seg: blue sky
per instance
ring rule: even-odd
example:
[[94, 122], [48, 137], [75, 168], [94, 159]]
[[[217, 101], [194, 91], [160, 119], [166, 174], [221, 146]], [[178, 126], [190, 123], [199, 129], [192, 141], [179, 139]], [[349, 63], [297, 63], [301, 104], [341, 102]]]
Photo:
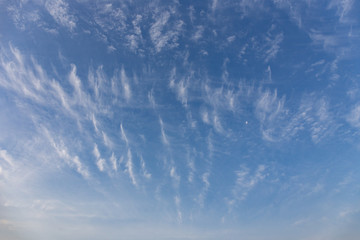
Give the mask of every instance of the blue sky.
[[360, 47], [359, 2], [352, 0], [271, 0], [156, 1], [20, 0], [12, 1], [0, 0], [0, 238], [11, 240], [54, 239], [238, 239], [251, 240], [270, 239], [321, 240], [358, 239], [360, 235], [360, 161]]

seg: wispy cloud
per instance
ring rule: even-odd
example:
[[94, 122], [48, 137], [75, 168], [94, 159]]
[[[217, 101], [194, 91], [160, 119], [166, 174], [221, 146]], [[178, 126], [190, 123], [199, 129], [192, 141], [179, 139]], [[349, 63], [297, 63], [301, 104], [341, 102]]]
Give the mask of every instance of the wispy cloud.
[[38, 65], [33, 58], [29, 65], [28, 62], [18, 49], [14, 47], [10, 43], [9, 50], [11, 51], [6, 51], [3, 48], [0, 54], [0, 63], [3, 70], [1, 73], [2, 77], [0, 79], [0, 85], [5, 88], [14, 91], [23, 96], [31, 99], [37, 102], [43, 103], [45, 101], [44, 97], [46, 80], [46, 75], [43, 69]]
[[120, 131], [122, 140], [126, 143], [127, 147], [129, 144], [129, 142], [127, 137], [125, 133], [125, 131], [121, 122], [120, 127]]
[[143, 176], [144, 177], [147, 179], [151, 179], [151, 174], [147, 171], [146, 166], [146, 164], [142, 156], [140, 156], [140, 160], [141, 168]]
[[121, 81], [123, 89], [124, 99], [125, 97], [126, 101], [129, 101], [130, 99], [132, 94], [128, 78], [126, 75], [126, 73], [124, 69], [124, 67], [122, 67], [121, 72]]
[[159, 117], [159, 121], [161, 133], [161, 139], [164, 145], [168, 145], [170, 144], [164, 129], [164, 124], [161, 118], [162, 117]]
[[184, 23], [181, 20], [173, 22], [174, 23], [170, 22], [170, 16], [171, 16], [169, 11], [164, 11], [155, 16], [155, 21], [151, 26], [149, 32], [152, 41], [155, 47], [156, 52], [159, 52], [165, 48], [172, 48], [178, 46], [177, 42], [180, 34], [180, 32]]
[[101, 172], [105, 171], [106, 162], [105, 159], [101, 158], [101, 157], [97, 144], [95, 144], [93, 151], [93, 153], [96, 158], [96, 164], [100, 172], [101, 170]]
[[234, 198], [234, 199], [228, 202], [230, 207], [231, 207], [238, 202], [246, 199], [250, 191], [267, 176], [266, 169], [267, 167], [264, 165], [258, 165], [256, 170], [255, 170], [253, 174], [251, 174], [251, 172], [249, 168], [244, 165], [240, 167], [240, 170], [235, 171], [236, 177], [235, 185], [232, 191]]
[[278, 98], [276, 89], [273, 93], [268, 90], [264, 90], [266, 91], [261, 91], [258, 99], [256, 102], [255, 109], [256, 115], [259, 120], [261, 124], [261, 129], [263, 138], [269, 141], [275, 141], [273, 134], [274, 129], [272, 128], [276, 122], [281, 120], [281, 118], [285, 112], [284, 104], [285, 102], [285, 97]]
[[305, 123], [309, 128], [312, 140], [315, 144], [319, 142], [326, 137], [334, 133], [338, 126], [334, 121], [332, 115], [329, 110], [329, 105], [328, 101], [324, 98], [318, 98], [313, 95], [308, 96], [304, 96], [304, 97], [299, 108], [299, 115]]
[[134, 166], [132, 156], [131, 150], [129, 149], [128, 148], [127, 154], [126, 171], [128, 174], [130, 178], [133, 185], [136, 186], [137, 186], [137, 182], [134, 171]]
[[9, 166], [13, 167], [14, 165], [14, 161], [12, 157], [13, 156], [10, 156], [6, 150], [0, 148], [0, 159], [4, 160]]
[[128, 45], [132, 51], [137, 52], [141, 54], [141, 52], [139, 52], [140, 44], [141, 44], [143, 40], [141, 27], [141, 23], [143, 19], [142, 15], [139, 15], [139, 14], [134, 17], [136, 18], [131, 21], [133, 29], [132, 30], [132, 34], [127, 35], [126, 38], [128, 42]]
[[354, 4], [354, 0], [333, 0], [329, 3], [328, 8], [336, 8], [337, 10], [337, 14], [339, 17], [339, 21], [343, 23], [346, 22], [347, 22], [347, 17], [348, 13], [352, 10]]
[[180, 209], [181, 205], [180, 207], [181, 203], [181, 199], [179, 195], [176, 195], [174, 198], [174, 200], [177, 212], [177, 219], [178, 223], [182, 223], [182, 213]]
[[113, 151], [112, 154], [110, 158], [110, 161], [112, 165], [112, 169], [115, 171], [117, 171], [118, 167], [118, 161]]
[[268, 62], [276, 57], [280, 49], [280, 45], [282, 42], [284, 38], [284, 37], [283, 33], [278, 33], [280, 34], [277, 34], [273, 37], [266, 37], [267, 44], [265, 52], [265, 62]]
[[188, 182], [191, 183], [193, 182], [194, 178], [194, 174], [196, 170], [195, 165], [195, 160], [190, 156], [190, 152], [188, 150], [187, 157], [187, 165], [189, 169]]
[[49, 13], [59, 25], [61, 25], [67, 28], [71, 31], [75, 29], [77, 20], [76, 19], [73, 15], [69, 13], [69, 8], [68, 3], [63, 0], [47, 0], [45, 3], [45, 7]]
[[75, 168], [77, 172], [81, 175], [86, 179], [89, 179], [90, 175], [89, 171], [88, 170], [80, 160], [78, 156], [71, 156], [68, 151], [68, 150], [63, 141], [60, 140], [58, 144], [52, 135], [49, 130], [44, 127], [41, 128], [43, 136], [47, 138], [50, 143], [52, 147], [56, 150], [56, 152], [60, 158], [61, 158], [71, 167]]
[[201, 175], [201, 180], [204, 186], [203, 187], [201, 191], [198, 196], [198, 202], [201, 208], [205, 207], [204, 206], [205, 199], [208, 191], [210, 187], [210, 183], [209, 179], [210, 175], [210, 171], [207, 171]]
[[201, 26], [197, 26], [196, 29], [195, 33], [193, 34], [192, 39], [196, 42], [202, 38], [203, 36], [204, 31], [204, 27], [200, 25]]
[[347, 120], [351, 125], [355, 127], [360, 128], [360, 104], [359, 104], [355, 106], [354, 106], [348, 115], [346, 119], [347, 119]]
[[149, 91], [148, 95], [148, 99], [153, 109], [157, 108], [156, 107], [156, 104], [155, 99], [153, 94], [153, 90], [152, 90], [150, 91]]
[[172, 166], [170, 169], [170, 177], [171, 177], [175, 188], [177, 189], [179, 187], [181, 178], [178, 174], [176, 170], [175, 166]]

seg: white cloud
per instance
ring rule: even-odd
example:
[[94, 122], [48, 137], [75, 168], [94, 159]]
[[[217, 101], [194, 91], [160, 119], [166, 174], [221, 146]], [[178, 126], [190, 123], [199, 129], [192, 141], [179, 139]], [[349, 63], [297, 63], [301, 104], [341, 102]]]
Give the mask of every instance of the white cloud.
[[76, 19], [73, 15], [69, 14], [69, 8], [68, 3], [62, 0], [47, 0], [45, 3], [45, 7], [49, 13], [54, 19], [57, 23], [67, 28], [72, 31], [76, 26]]
[[203, 174], [202, 173], [201, 179], [204, 185], [204, 186], [200, 193], [199, 192], [198, 200], [199, 206], [203, 208], [204, 207], [204, 203], [206, 195], [210, 187], [209, 177], [210, 175], [210, 171], [208, 171]]
[[234, 40], [235, 42], [236, 36], [232, 35], [232, 36], [227, 37], [227, 41], [230, 43], [232, 43]]
[[315, 44], [320, 45], [326, 50], [330, 50], [338, 46], [339, 42], [339, 41], [335, 35], [327, 35], [319, 31], [312, 30], [309, 34], [310, 37], [314, 43]]
[[250, 169], [245, 166], [242, 166], [240, 170], [236, 171], [236, 179], [235, 186], [233, 190], [233, 194], [235, 198], [235, 202], [232, 202], [233, 205], [236, 201], [241, 201], [245, 199], [250, 191], [260, 182], [268, 175], [265, 172], [265, 171], [267, 167], [264, 165], [258, 165], [258, 166], [255, 172], [251, 175]]
[[275, 58], [278, 53], [280, 49], [280, 45], [282, 42], [284, 38], [283, 33], [278, 33], [273, 39], [269, 37], [266, 38], [267, 44], [267, 48], [265, 52], [265, 62], [269, 62], [271, 59]]
[[193, 34], [192, 39], [195, 41], [197, 41], [203, 37], [204, 29], [204, 27], [200, 25], [201, 26], [197, 26], [196, 29], [195, 33]]
[[107, 148], [111, 148], [113, 147], [113, 143], [104, 131], [102, 131], [103, 143], [104, 141], [105, 146], [109, 147]]
[[95, 116], [94, 113], [91, 115], [91, 120], [93, 124], [94, 128], [95, 129], [96, 133], [99, 133], [98, 124]]
[[12, 167], [14, 166], [14, 162], [13, 158], [9, 155], [7, 151], [3, 149], [1, 149], [0, 152], [0, 159], [3, 159], [6, 163]]
[[104, 85], [107, 81], [105, 74], [103, 70], [103, 66], [101, 65], [97, 68], [96, 72], [91, 68], [89, 69], [88, 76], [88, 80], [90, 84], [90, 85], [93, 89], [95, 96], [95, 97], [99, 102], [101, 94], [103, 90], [103, 87]]
[[112, 45], [108, 46], [107, 49], [108, 53], [112, 53], [116, 51], [117, 50], [116, 47], [115, 47]]
[[98, 159], [101, 157], [99, 150], [98, 149], [98, 148], [97, 144], [94, 145], [93, 153], [97, 160]]
[[175, 205], [177, 210], [177, 221], [180, 223], [182, 223], [182, 213], [180, 209], [181, 199], [179, 195], [176, 195], [174, 198]]
[[345, 23], [347, 22], [347, 18], [346, 18], [348, 14], [352, 9], [354, 4], [354, 0], [332, 0], [329, 5], [328, 8], [336, 8], [337, 10], [337, 15], [339, 16], [339, 20], [340, 22]]
[[105, 169], [106, 163], [105, 159], [101, 158], [101, 157], [97, 144], [95, 144], [93, 151], [93, 153], [97, 160], [96, 159], [96, 164], [99, 170], [99, 171], [103, 172]]
[[124, 69], [124, 67], [122, 67], [121, 72], [121, 81], [123, 89], [124, 99], [125, 97], [126, 101], [129, 101], [130, 99], [132, 94], [131, 91], [130, 85]]
[[141, 50], [139, 45], [141, 44], [143, 40], [142, 36], [141, 23], [143, 18], [140, 14], [136, 15], [134, 20], [131, 22], [132, 24], [133, 29], [131, 30], [129, 30], [130, 33], [130, 31], [133, 33], [126, 36], [127, 42], [127, 44], [130, 49], [135, 52], [141, 53], [142, 52], [138, 50]]
[[214, 110], [213, 117], [213, 125], [215, 130], [219, 133], [224, 133], [225, 131], [222, 125], [219, 117], [217, 113]]
[[268, 141], [277, 141], [275, 132], [279, 131], [277, 126], [281, 126], [281, 122], [285, 116], [286, 110], [284, 106], [285, 101], [285, 97], [278, 98], [276, 89], [273, 93], [268, 90], [264, 91], [260, 91], [260, 95], [256, 102], [255, 109], [256, 117], [259, 119], [262, 133], [264, 139]]
[[73, 87], [74, 88], [74, 92], [75, 104], [77, 104], [84, 107], [85, 109], [90, 110], [94, 109], [96, 108], [96, 104], [92, 102], [90, 98], [87, 93], [85, 93], [82, 89], [82, 84], [81, 80], [77, 75], [77, 68], [75, 64], [71, 64], [71, 70], [69, 76], [69, 81]]
[[271, 121], [278, 117], [278, 116], [284, 109], [284, 105], [285, 99], [284, 97], [280, 99], [278, 98], [277, 94], [277, 90], [275, 90], [272, 94], [268, 89], [260, 94], [259, 98], [256, 103], [256, 112], [259, 119], [263, 124], [266, 121]]
[[51, 145], [56, 151], [59, 157], [65, 160], [66, 164], [71, 167], [74, 167], [78, 173], [84, 177], [86, 179], [90, 178], [90, 174], [87, 169], [80, 160], [78, 156], [74, 156], [74, 157], [70, 155], [63, 141], [61, 139], [60, 143], [56, 143], [55, 140], [49, 131], [49, 130], [44, 127], [42, 127], [42, 132], [44, 136], [48, 139]]
[[170, 144], [168, 140], [167, 136], [164, 129], [164, 124], [161, 118], [162, 117], [159, 117], [160, 129], [161, 127], [160, 131], [161, 129], [161, 138], [164, 145], [168, 145]]
[[129, 142], [126, 135], [122, 125], [122, 124], [121, 122], [120, 127], [121, 137], [124, 142], [125, 142], [128, 147], [129, 143]]
[[105, 169], [106, 162], [105, 159], [101, 158], [99, 158], [96, 163], [97, 166], [100, 171], [103, 172]]
[[189, 156], [190, 154], [188, 153], [187, 161], [187, 165], [189, 169], [188, 182], [192, 183], [194, 179], [194, 173], [196, 170], [195, 166], [195, 162], [193, 158]]
[[202, 110], [201, 113], [202, 121], [207, 124], [210, 124], [209, 114], [206, 110]]
[[187, 107], [188, 97], [187, 88], [188, 90], [188, 81], [187, 81], [183, 79], [180, 82], [176, 83], [171, 82], [170, 86], [174, 86], [172, 87], [175, 88], [176, 94], [179, 101], [186, 107]]
[[44, 103], [45, 101], [44, 96], [46, 93], [45, 88], [46, 80], [47, 82], [45, 71], [36, 62], [33, 57], [29, 63], [18, 49], [14, 47], [10, 44], [9, 48], [9, 52], [2, 50], [0, 54], [0, 66], [3, 70], [0, 76], [0, 86], [13, 91], [19, 94], [24, 97], [31, 99], [37, 102]]
[[172, 48], [177, 46], [178, 44], [177, 42], [183, 23], [182, 21], [176, 21], [175, 23], [171, 24], [169, 21], [171, 15], [168, 11], [164, 11], [157, 16], [156, 17], [155, 21], [151, 26], [149, 31], [150, 37], [155, 47], [156, 52], [160, 52], [163, 49], [167, 47], [168, 48]]
[[151, 174], [147, 171], [146, 166], [146, 164], [142, 156], [140, 156], [140, 162], [143, 175], [146, 179], [151, 179]]
[[213, 12], [216, 10], [217, 6], [218, 0], [212, 0], [211, 8]]
[[150, 92], [149, 90], [148, 97], [149, 101], [151, 105], [153, 108], [154, 110], [156, 108], [156, 104], [155, 99], [153, 95], [153, 90], [151, 90]]
[[180, 183], [181, 178], [180, 177], [177, 172], [175, 166], [172, 166], [170, 170], [170, 177], [172, 178], [174, 186], [176, 187], [174, 188], [178, 188]]
[[127, 173], [128, 173], [133, 185], [136, 186], [137, 186], [137, 183], [134, 171], [134, 166], [132, 158], [132, 154], [130, 150], [131, 149], [128, 149], [127, 156], [126, 169]]
[[117, 171], [118, 167], [117, 163], [117, 159], [113, 151], [112, 154], [110, 158], [110, 161], [112, 165], [113, 170], [116, 171]]
[[348, 115], [346, 119], [347, 119], [347, 120], [351, 125], [355, 127], [360, 128], [360, 104], [359, 104], [355, 106], [354, 106], [351, 111]]

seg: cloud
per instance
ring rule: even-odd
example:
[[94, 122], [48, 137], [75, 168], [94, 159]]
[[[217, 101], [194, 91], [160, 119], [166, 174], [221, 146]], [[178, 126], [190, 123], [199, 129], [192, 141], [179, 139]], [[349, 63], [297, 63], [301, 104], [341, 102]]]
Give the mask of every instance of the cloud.
[[107, 148], [112, 148], [114, 144], [113, 143], [104, 131], [102, 131], [103, 143], [104, 141], [105, 146], [109, 147]]
[[86, 179], [89, 179], [90, 175], [89, 171], [88, 170], [80, 160], [78, 156], [71, 156], [69, 153], [67, 148], [62, 140], [61, 139], [59, 143], [56, 142], [54, 138], [51, 134], [49, 130], [44, 127], [41, 128], [43, 134], [50, 143], [53, 148], [55, 149], [58, 156], [64, 160], [68, 166], [69, 166], [76, 169], [76, 171]]
[[213, 125], [215, 130], [219, 133], [225, 133], [225, 131], [222, 125], [218, 114], [214, 111], [213, 114]]
[[18, 49], [9, 44], [9, 52], [2, 48], [0, 55], [0, 66], [3, 71], [0, 72], [2, 76], [0, 79], [0, 86], [13, 91], [24, 97], [31, 99], [36, 102], [44, 103], [45, 101], [44, 97], [45, 93], [45, 86], [47, 81], [45, 71], [41, 68], [32, 57], [30, 64], [25, 58]]
[[200, 192], [198, 196], [198, 202], [201, 208], [205, 207], [204, 206], [204, 202], [206, 197], [206, 195], [210, 187], [209, 176], [210, 178], [210, 171], [208, 171], [201, 175], [201, 178], [203, 184], [204, 184], [203, 188]]
[[88, 80], [90, 84], [90, 85], [93, 89], [95, 96], [95, 97], [98, 101], [100, 100], [100, 96], [103, 91], [104, 84], [108, 81], [107, 80], [105, 74], [103, 70], [103, 66], [101, 65], [97, 68], [96, 72], [91, 68], [89, 69], [88, 76]]
[[159, 117], [160, 129], [161, 127], [160, 131], [161, 129], [161, 137], [163, 144], [168, 146], [170, 144], [164, 129], [164, 124], [161, 118], [162, 117]]
[[170, 169], [170, 177], [172, 178], [174, 186], [177, 189], [179, 187], [181, 178], [180, 177], [177, 172], [175, 166], [172, 166]]
[[177, 210], [177, 219], [178, 223], [182, 223], [182, 213], [180, 209], [181, 200], [180, 196], [176, 195], [174, 198], [175, 205]]
[[143, 175], [146, 179], [151, 179], [151, 174], [147, 171], [146, 166], [146, 164], [142, 156], [140, 156], [140, 162]]
[[190, 76], [187, 77], [182, 79], [177, 83], [175, 81], [176, 68], [173, 68], [171, 72], [171, 74], [169, 84], [170, 88], [174, 90], [176, 94], [177, 98], [183, 105], [185, 108], [189, 105], [187, 105], [188, 101], [188, 88], [190, 79], [192, 74], [190, 72]]
[[124, 142], [125, 142], [128, 147], [129, 143], [129, 142], [124, 130], [122, 123], [121, 122], [120, 127], [121, 137]]
[[16, 28], [22, 31], [24, 31], [34, 24], [42, 28], [46, 31], [50, 31], [53, 30], [48, 28], [46, 23], [42, 21], [38, 9], [34, 10], [30, 10], [27, 6], [26, 2], [20, 1], [12, 1], [8, 3], [10, 3], [7, 7], [3, 6], [1, 7], [6, 8], [6, 9], [14, 24]]
[[193, 158], [189, 156], [191, 155], [190, 154], [188, 151], [187, 161], [187, 165], [189, 169], [188, 182], [191, 183], [193, 182], [194, 178], [194, 173], [196, 170], [195, 166], [195, 162]]
[[156, 104], [155, 99], [153, 95], [153, 90], [152, 90], [150, 91], [149, 91], [148, 95], [148, 99], [153, 109], [157, 108], [156, 107]]
[[204, 27], [200, 25], [201, 26], [197, 26], [196, 29], [195, 33], [193, 34], [192, 39], [193, 40], [196, 42], [203, 37], [204, 29]]
[[312, 30], [309, 34], [310, 37], [316, 45], [320, 45], [326, 50], [330, 50], [338, 46], [339, 42], [336, 36], [335, 35], [325, 34], [319, 31]]
[[14, 161], [12, 157], [13, 156], [10, 156], [6, 150], [2, 149], [0, 149], [0, 159], [4, 160], [9, 166], [14, 167]]
[[354, 4], [354, 0], [333, 0], [329, 3], [328, 8], [336, 8], [337, 10], [337, 14], [339, 17], [339, 21], [342, 23], [346, 23], [348, 19], [346, 18], [349, 13], [352, 9]]
[[67, 28], [71, 31], [75, 29], [76, 27], [76, 21], [77, 21], [75, 17], [69, 13], [69, 8], [68, 3], [62, 0], [47, 0], [45, 3], [45, 8], [58, 24], [63, 26]]
[[346, 118], [349, 123], [353, 126], [357, 128], [360, 128], [360, 104], [357, 104], [357, 105], [353, 107], [349, 114], [348, 114]]
[[91, 115], [91, 120], [93, 124], [94, 128], [95, 129], [96, 133], [99, 133], [98, 124], [95, 116], [94, 113]]
[[127, 156], [126, 168], [126, 172], [127, 172], [130, 178], [133, 185], [136, 186], [137, 186], [137, 183], [134, 171], [134, 166], [132, 158], [132, 154], [130, 149], [128, 149]]
[[201, 113], [201, 117], [203, 122], [207, 124], [210, 124], [209, 114], [208, 111], [204, 110], [202, 110]]
[[274, 133], [275, 129], [273, 128], [276, 126], [281, 125], [280, 121], [283, 120], [283, 117], [286, 112], [284, 106], [285, 100], [285, 96], [279, 99], [277, 95], [277, 89], [273, 93], [269, 90], [264, 91], [260, 90], [260, 94], [255, 104], [255, 112], [256, 116], [260, 122], [262, 134], [264, 139], [270, 141], [276, 141]]
[[156, 52], [158, 53], [165, 48], [173, 48], [179, 45], [178, 44], [177, 42], [184, 23], [180, 20], [173, 23], [169, 22], [170, 16], [170, 12], [166, 11], [164, 11], [160, 13], [155, 17], [155, 21], [151, 26], [149, 31], [150, 37], [155, 47]]
[[110, 161], [112, 165], [113, 170], [116, 171], [117, 171], [118, 167], [117, 159], [113, 151], [112, 154], [110, 158]]
[[126, 75], [126, 71], [125, 73], [124, 67], [122, 67], [121, 72], [121, 81], [123, 89], [124, 99], [125, 97], [126, 101], [129, 101], [131, 97], [132, 93], [131, 94], [131, 89], [129, 84], [128, 77]]
[[216, 10], [217, 6], [218, 0], [212, 0], [211, 8], [213, 12]]
[[243, 165], [240, 170], [235, 171], [236, 177], [235, 185], [232, 191], [233, 195], [235, 199], [229, 203], [232, 205], [236, 202], [245, 200], [251, 190], [256, 187], [256, 185], [264, 179], [267, 175], [265, 171], [267, 167], [266, 166], [261, 164], [262, 165], [258, 165], [256, 170], [255, 171], [251, 176], [251, 170], [244, 165]]
[[265, 51], [265, 62], [269, 62], [271, 59], [275, 58], [278, 53], [280, 49], [280, 45], [282, 42], [284, 38], [284, 37], [283, 33], [278, 33], [274, 38], [266, 37], [267, 44], [266, 45], [267, 49]]
[[97, 159], [96, 164], [99, 170], [99, 171], [103, 172], [105, 169], [106, 163], [105, 159], [101, 158], [100, 152], [99, 152], [97, 144], [95, 144], [93, 151], [93, 153], [96, 158]]
[[213, 109], [217, 111], [220, 110], [224, 110], [235, 111], [237, 100], [236, 102], [238, 96], [234, 89], [231, 85], [227, 83], [226, 71], [225, 69], [222, 75], [223, 81], [224, 83], [222, 87], [217, 88], [213, 88], [207, 84], [205, 84], [204, 89], [205, 94], [204, 99]]
[[140, 25], [143, 19], [142, 15], [137, 14], [135, 17], [135, 19], [131, 21], [133, 29], [132, 30], [133, 34], [128, 34], [126, 37], [128, 43], [127, 44], [131, 50], [135, 52], [139, 52], [139, 45], [142, 43], [143, 39], [142, 34], [141, 25]]
[[313, 95], [304, 96], [300, 105], [298, 114], [304, 123], [309, 127], [311, 138], [314, 143], [318, 143], [319, 142], [326, 137], [334, 133], [338, 126], [334, 121], [332, 115], [329, 110], [329, 104], [327, 100], [323, 97], [319, 98], [312, 94]]

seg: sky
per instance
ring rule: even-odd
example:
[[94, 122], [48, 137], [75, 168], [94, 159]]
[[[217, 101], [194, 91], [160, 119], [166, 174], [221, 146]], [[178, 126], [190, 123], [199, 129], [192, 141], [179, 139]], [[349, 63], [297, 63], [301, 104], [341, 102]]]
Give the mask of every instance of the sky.
[[106, 0], [0, 0], [0, 238], [7, 240], [104, 240], [170, 239], [313, 240], [357, 240], [360, 235], [360, 3], [354, 0], [216, 0], [209, 1], [161, 0], [150, 1], [134, 0], [113, 1]]

